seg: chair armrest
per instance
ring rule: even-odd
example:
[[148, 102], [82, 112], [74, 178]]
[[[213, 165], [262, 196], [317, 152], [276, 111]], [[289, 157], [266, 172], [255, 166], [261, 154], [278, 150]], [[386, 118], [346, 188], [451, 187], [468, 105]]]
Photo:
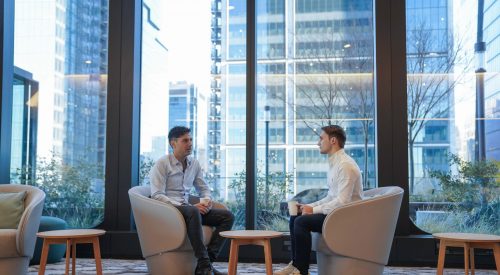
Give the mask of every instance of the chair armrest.
[[346, 256], [365, 260], [385, 265], [387, 264], [388, 259], [397, 221], [403, 193], [402, 188], [399, 193], [380, 196], [351, 203], [336, 209], [326, 217], [323, 227], [323, 237], [328, 248], [335, 253]]
[[34, 250], [36, 241], [36, 234], [38, 231], [40, 223], [40, 218], [42, 214], [43, 206], [45, 198], [45, 193], [37, 188], [33, 190], [28, 190], [28, 196], [26, 199], [26, 206], [19, 223], [16, 234], [16, 244], [19, 255], [25, 256], [31, 258], [33, 255]]
[[181, 213], [173, 205], [145, 197], [141, 195], [129, 192], [129, 196], [136, 224], [142, 252], [144, 258], [160, 253], [174, 250], [180, 247], [183, 243], [186, 237], [186, 227], [184, 219]]

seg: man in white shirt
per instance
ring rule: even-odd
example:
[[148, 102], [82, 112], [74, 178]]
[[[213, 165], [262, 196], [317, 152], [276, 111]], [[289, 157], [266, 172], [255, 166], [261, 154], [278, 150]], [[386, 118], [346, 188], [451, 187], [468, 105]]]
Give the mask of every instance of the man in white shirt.
[[[202, 169], [198, 161], [191, 156], [192, 150], [192, 139], [189, 128], [180, 126], [176, 126], [170, 130], [168, 135], [169, 143], [173, 150], [173, 154], [166, 155], [157, 160], [150, 172], [151, 198], [171, 204], [179, 210], [185, 219], [187, 230], [187, 234], [195, 255], [198, 259], [198, 263], [195, 271], [195, 275], [219, 275], [224, 273], [220, 272], [213, 268], [212, 263], [217, 258], [224, 241], [219, 232], [230, 230], [234, 222], [234, 217], [232, 213], [227, 210], [221, 209], [212, 209], [212, 203], [205, 204], [199, 203], [191, 205], [188, 200], [192, 188], [194, 187], [200, 196], [200, 198], [209, 198], [211, 202], [211, 192], [203, 177]], [[203, 243], [203, 234], [202, 225], [214, 226], [215, 230], [207, 247]]]
[[298, 205], [301, 215], [297, 216], [290, 216], [290, 222], [291, 254], [292, 260], [288, 266], [279, 271], [275, 272], [275, 275], [308, 275], [309, 261], [311, 250], [311, 232], [322, 232], [323, 223], [326, 216], [336, 208], [345, 204], [362, 199], [362, 180], [360, 170], [356, 162], [343, 150], [346, 140], [346, 135], [344, 130], [340, 126], [334, 125], [330, 125], [322, 128], [322, 130], [318, 144], [321, 154], [328, 154], [329, 169], [327, 178], [328, 182], [328, 193], [326, 197], [314, 203]]

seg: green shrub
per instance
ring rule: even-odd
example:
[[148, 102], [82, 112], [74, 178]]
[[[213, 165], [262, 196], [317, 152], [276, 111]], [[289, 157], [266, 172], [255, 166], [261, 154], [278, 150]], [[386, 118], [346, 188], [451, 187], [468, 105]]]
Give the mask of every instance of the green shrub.
[[458, 155], [450, 155], [449, 161], [450, 167], [456, 167], [456, 173], [451, 169], [448, 171], [430, 171], [430, 176], [438, 180], [442, 189], [442, 193], [447, 201], [455, 202], [450, 210], [451, 214], [446, 220], [433, 222], [426, 226], [430, 232], [447, 231], [487, 233], [499, 234], [500, 228], [500, 195], [499, 166], [498, 162], [492, 161], [468, 161], [462, 160]]
[[31, 167], [24, 167], [16, 172], [18, 183], [36, 186], [45, 192], [46, 196], [44, 206], [43, 215], [53, 216], [61, 218], [65, 220], [71, 228], [90, 228], [95, 226], [102, 222], [104, 214], [104, 192], [99, 193], [92, 190], [93, 183], [99, 182], [104, 185], [103, 169], [103, 165], [99, 163], [92, 163], [85, 161], [78, 161], [73, 165], [66, 164], [58, 157], [54, 153], [48, 158], [40, 158], [37, 162], [36, 171]]

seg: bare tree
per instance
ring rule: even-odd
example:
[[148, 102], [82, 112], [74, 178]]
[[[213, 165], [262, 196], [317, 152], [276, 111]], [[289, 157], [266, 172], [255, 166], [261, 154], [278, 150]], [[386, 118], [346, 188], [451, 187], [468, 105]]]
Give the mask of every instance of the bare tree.
[[289, 78], [296, 90], [294, 99], [288, 101], [285, 94], [280, 98], [293, 110], [297, 120], [317, 136], [321, 127], [332, 124], [344, 124], [361, 129], [362, 140], [364, 147], [364, 159], [363, 163], [364, 179], [363, 183], [364, 187], [369, 187], [368, 176], [368, 157], [370, 138], [374, 123], [373, 65], [373, 42], [372, 27], [368, 26], [352, 26], [353, 31], [345, 30], [342, 34], [329, 31], [317, 35], [305, 34], [294, 34], [296, 41], [296, 72]]
[[438, 37], [422, 23], [413, 30], [409, 30], [407, 41], [408, 48], [407, 59], [407, 67], [408, 79], [407, 84], [408, 106], [408, 129], [410, 180], [410, 193], [413, 193], [415, 184], [414, 151], [414, 146], [418, 136], [425, 127], [429, 120], [433, 120], [446, 119], [450, 111], [450, 102], [455, 88], [464, 77], [465, 69], [458, 72], [455, 71], [455, 65], [460, 63], [467, 67], [470, 62], [462, 52], [463, 48], [460, 40], [449, 35], [444, 38]]

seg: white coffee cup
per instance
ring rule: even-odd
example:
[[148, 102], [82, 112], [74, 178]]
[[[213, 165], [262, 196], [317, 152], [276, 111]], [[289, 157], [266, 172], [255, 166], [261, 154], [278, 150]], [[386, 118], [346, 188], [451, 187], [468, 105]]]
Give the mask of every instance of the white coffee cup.
[[292, 201], [288, 201], [288, 207], [290, 216], [297, 216], [298, 214], [298, 204], [297, 206], [298, 202], [297, 201], [291, 200]]
[[200, 203], [206, 206], [208, 206], [210, 204], [211, 200], [210, 198], [200, 198]]

